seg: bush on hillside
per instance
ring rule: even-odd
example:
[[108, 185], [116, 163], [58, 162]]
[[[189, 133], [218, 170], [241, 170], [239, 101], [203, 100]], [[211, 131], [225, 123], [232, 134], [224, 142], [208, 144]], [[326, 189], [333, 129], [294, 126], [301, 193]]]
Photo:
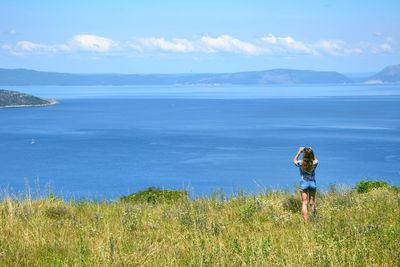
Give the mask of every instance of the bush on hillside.
[[147, 203], [151, 204], [162, 203], [170, 204], [189, 200], [188, 199], [188, 192], [184, 190], [167, 190], [154, 187], [150, 187], [145, 190], [130, 194], [126, 196], [123, 196], [119, 199], [124, 202], [139, 203]]
[[366, 181], [361, 181], [358, 183], [357, 183], [355, 188], [358, 193], [366, 193], [376, 188], [387, 188], [391, 189], [398, 190], [398, 188], [394, 186], [390, 186], [386, 181], [376, 181], [364, 180]]

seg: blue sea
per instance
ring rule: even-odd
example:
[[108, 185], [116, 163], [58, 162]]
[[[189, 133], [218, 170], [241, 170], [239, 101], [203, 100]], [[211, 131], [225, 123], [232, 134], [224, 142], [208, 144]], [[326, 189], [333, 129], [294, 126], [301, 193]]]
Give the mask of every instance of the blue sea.
[[91, 86], [87, 87], [51, 86], [36, 86], [2, 87], [58, 100], [60, 104], [44, 107], [12, 108], [0, 109], [0, 190], [9, 194], [18, 194], [29, 190], [37, 194], [49, 190], [66, 198], [116, 199], [121, 195], [127, 194], [152, 186], [170, 189], [187, 189], [192, 196], [208, 195], [221, 189], [229, 195], [240, 191], [255, 193], [273, 189], [294, 190], [299, 180], [298, 170], [291, 162], [299, 146], [312, 146], [320, 161], [316, 175], [318, 187], [327, 190], [331, 184], [352, 186], [361, 179], [381, 179], [400, 186], [400, 84], [388, 85], [232, 86]]

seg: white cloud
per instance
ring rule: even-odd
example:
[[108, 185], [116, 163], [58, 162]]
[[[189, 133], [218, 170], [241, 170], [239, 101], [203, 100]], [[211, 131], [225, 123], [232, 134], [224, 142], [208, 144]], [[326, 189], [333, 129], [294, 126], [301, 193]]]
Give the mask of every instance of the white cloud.
[[97, 52], [108, 52], [112, 50], [112, 48], [116, 46], [116, 44], [111, 39], [99, 36], [86, 34], [80, 34], [74, 36], [71, 42], [71, 45], [76, 48], [82, 50]]
[[205, 36], [201, 37], [200, 41], [205, 50], [211, 52], [216, 52], [220, 51], [229, 52], [243, 52], [252, 55], [256, 55], [262, 53], [262, 50], [258, 47], [251, 43], [242, 41], [228, 35], [223, 35], [214, 38], [209, 36]]
[[57, 44], [51, 44], [37, 43], [25, 40], [19, 41], [14, 45], [6, 44], [2, 48], [9, 51], [12, 55], [39, 54], [47, 54], [64, 53], [68, 53], [80, 51], [89, 51], [101, 53], [111, 51], [117, 44], [110, 39], [103, 37], [92, 35], [87, 35], [84, 34], [80, 35], [75, 35], [69, 42]]
[[48, 44], [35, 43], [28, 41], [21, 41], [17, 42], [16, 47], [8, 46], [8, 50], [12, 50], [16, 54], [29, 54], [27, 53], [36, 54], [45, 54], [63, 52], [67, 52], [71, 51], [71, 47], [65, 44], [47, 45]]
[[1, 47], [1, 49], [8, 51], [9, 53], [13, 55], [17, 55], [18, 54], [13, 51], [14, 50], [12, 45], [8, 44], [2, 44]]
[[55, 53], [60, 52], [66, 52], [70, 50], [70, 49], [67, 45], [61, 44], [53, 45], [49, 45], [40, 43], [36, 43], [28, 41], [19, 41], [16, 43], [16, 47], [11, 47], [13, 46], [8, 45], [8, 50], [12, 50], [14, 53], [19, 54], [25, 54], [29, 53], [38, 54]]
[[35, 42], [24, 40], [19, 41], [14, 44], [7, 43], [3, 43], [0, 48], [14, 55], [43, 54], [72, 53], [79, 53], [83, 51], [90, 51], [93, 55], [108, 54], [111, 52], [118, 52], [119, 55], [131, 55], [135, 53], [139, 53], [144, 55], [158, 52], [173, 53], [240, 53], [254, 56], [261, 55], [271, 55], [287, 57], [302, 55], [320, 56], [324, 55], [333, 56], [344, 56], [359, 55], [365, 53], [379, 54], [384, 53], [392, 53], [395, 49], [395, 42], [390, 38], [386, 38], [379, 44], [364, 43], [360, 42], [359, 46], [351, 46], [342, 40], [320, 40], [312, 42], [306, 42], [298, 40], [290, 36], [284, 36], [282, 37], [271, 34], [251, 42], [238, 39], [232, 36], [224, 34], [219, 36], [213, 37], [207, 35], [192, 39], [176, 38], [166, 39], [162, 37], [138, 38], [128, 41], [117, 42], [109, 38], [95, 35], [85, 34], [79, 34], [74, 36], [67, 42], [55, 44], [50, 44]]
[[[378, 39], [382, 39], [377, 43], [373, 43], [363, 42], [362, 45], [364, 50], [370, 53], [375, 54], [389, 54], [395, 51], [398, 47], [396, 41], [391, 37], [390, 36], [383, 38], [383, 37]], [[381, 37], [381, 34], [380, 36], [377, 37]]]
[[242, 41], [228, 35], [222, 35], [217, 37], [203, 36], [198, 39], [191, 40], [180, 38], [173, 38], [170, 40], [161, 37], [143, 38], [137, 39], [128, 43], [128, 47], [137, 51], [144, 53], [149, 50], [158, 50], [167, 52], [182, 53], [196, 52], [197, 53], [207, 53], [228, 52], [243, 53], [253, 55], [262, 54], [262, 49], [251, 43]]
[[289, 36], [285, 37], [282, 37], [281, 40], [282, 43], [291, 49], [298, 51], [303, 52], [307, 54], [313, 54], [313, 55], [317, 54], [315, 50], [312, 47], [305, 44], [299, 41], [297, 41], [293, 38]]
[[42, 44], [38, 44], [28, 41], [20, 41], [16, 43], [18, 44], [17, 45], [21, 50], [28, 51], [32, 51], [36, 50], [47, 49], [47, 46]]
[[271, 34], [268, 35], [268, 36], [261, 38], [263, 41], [269, 44], [278, 44], [278, 38]]
[[56, 51], [54, 52], [71, 52], [72, 50], [71, 46], [70, 46], [67, 44], [57, 44], [59, 45], [55, 45]]
[[289, 51], [298, 52], [306, 54], [316, 55], [318, 54], [313, 47], [302, 42], [295, 40], [292, 36], [278, 37], [271, 34], [270, 34], [265, 37], [261, 38], [261, 40], [265, 42], [267, 44], [279, 49]]
[[163, 38], [141, 38], [143, 39], [139, 39], [139, 44], [131, 44], [131, 47], [138, 50], [142, 50], [147, 48], [154, 49], [158, 49], [163, 51], [176, 52], [186, 53], [189, 52], [194, 52], [195, 48], [192, 42], [186, 39], [176, 38], [174, 38], [170, 41], [168, 41]]
[[392, 52], [392, 50], [393, 50], [391, 45], [388, 43], [384, 43], [380, 45], [381, 51], [386, 52]]
[[312, 43], [308, 43], [296, 40], [290, 36], [282, 37], [278, 37], [271, 34], [267, 36], [260, 39], [269, 46], [273, 50], [282, 54], [299, 53], [312, 55], [317, 56], [325, 54], [327, 55], [336, 56], [363, 54], [364, 50], [358, 47], [348, 47], [344, 41], [340, 40], [320, 40], [316, 42]]
[[340, 40], [321, 40], [319, 41], [313, 45], [314, 47], [322, 52], [335, 56], [341, 55], [344, 50], [344, 42]]
[[390, 53], [393, 51], [392, 43], [391, 39], [387, 39], [386, 41], [378, 45], [374, 46], [371, 47], [371, 51], [373, 54]]

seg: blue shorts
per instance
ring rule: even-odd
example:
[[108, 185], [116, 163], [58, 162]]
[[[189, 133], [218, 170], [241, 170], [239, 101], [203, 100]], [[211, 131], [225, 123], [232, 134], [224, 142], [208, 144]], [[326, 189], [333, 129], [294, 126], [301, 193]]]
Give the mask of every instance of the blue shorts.
[[306, 191], [307, 190], [316, 190], [316, 184], [315, 180], [307, 180], [301, 179], [299, 184], [300, 190]]

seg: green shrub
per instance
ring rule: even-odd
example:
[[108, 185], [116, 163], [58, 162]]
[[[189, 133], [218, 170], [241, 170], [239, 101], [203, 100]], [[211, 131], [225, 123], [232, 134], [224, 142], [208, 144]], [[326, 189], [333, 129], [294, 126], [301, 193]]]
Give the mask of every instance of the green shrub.
[[124, 202], [137, 203], [149, 203], [151, 204], [162, 203], [170, 204], [189, 200], [188, 199], [188, 192], [184, 190], [168, 190], [152, 187], [150, 187], [145, 190], [125, 196], [121, 196], [120, 200]]
[[381, 188], [390, 188], [390, 187], [387, 182], [383, 181], [371, 181], [365, 180], [367, 181], [360, 181], [360, 182], [356, 184], [356, 191], [359, 193], [366, 193], [370, 191], [372, 190], [370, 189]]

